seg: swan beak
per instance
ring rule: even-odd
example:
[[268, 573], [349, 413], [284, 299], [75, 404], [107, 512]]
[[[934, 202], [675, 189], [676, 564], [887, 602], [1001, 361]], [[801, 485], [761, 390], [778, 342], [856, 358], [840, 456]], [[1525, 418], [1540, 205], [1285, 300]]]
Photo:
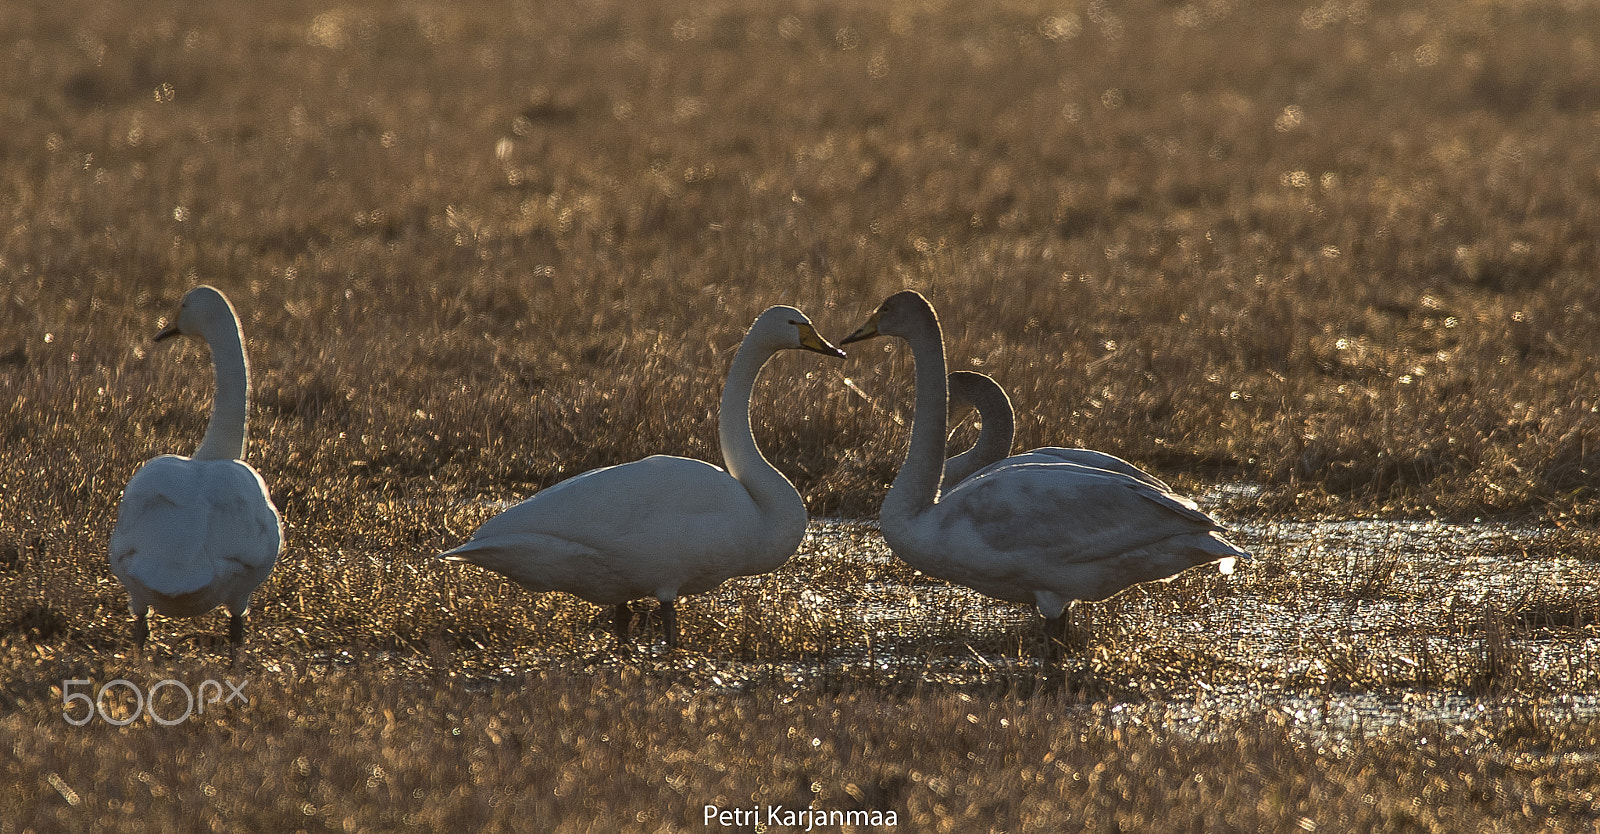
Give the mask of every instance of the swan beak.
[[841, 344], [846, 344], [867, 339], [881, 335], [878, 328], [881, 311], [875, 311], [863, 325], [855, 331], [841, 340]]
[[799, 347], [825, 355], [837, 358], [844, 358], [846, 355], [844, 351], [825, 340], [815, 329], [812, 325], [805, 323], [795, 323], [799, 333]]
[[160, 341], [174, 336], [181, 335], [176, 320], [174, 322], [161, 329], [153, 338], [153, 341]]

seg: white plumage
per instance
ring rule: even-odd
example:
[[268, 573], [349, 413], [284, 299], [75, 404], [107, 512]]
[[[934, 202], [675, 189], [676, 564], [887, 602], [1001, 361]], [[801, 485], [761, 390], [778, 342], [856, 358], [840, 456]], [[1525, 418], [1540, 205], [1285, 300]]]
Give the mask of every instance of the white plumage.
[[148, 612], [152, 609], [168, 617], [195, 617], [222, 605], [230, 614], [230, 644], [236, 648], [243, 642], [244, 622], [253, 593], [269, 576], [282, 545], [282, 525], [262, 477], [244, 461], [249, 393], [248, 367], [238, 320], [228, 300], [216, 289], [202, 285], [186, 294], [176, 321], [155, 335], [157, 341], [176, 335], [196, 336], [207, 342], [213, 357], [216, 387], [211, 419], [195, 456], [162, 455], [141, 466], [124, 489], [110, 543], [110, 568], [130, 594], [130, 609], [135, 617], [135, 642], [142, 648], [148, 634]]
[[700, 460], [660, 455], [584, 473], [534, 495], [485, 522], [464, 545], [440, 555], [493, 570], [536, 592], [566, 591], [595, 604], [616, 606], [618, 643], [626, 643], [631, 600], [654, 596], [660, 603], [668, 646], [677, 646], [674, 600], [680, 596], [708, 591], [732, 576], [764, 574], [781, 566], [797, 549], [807, 525], [807, 510], [795, 487], [758, 451], [750, 425], [750, 397], [761, 367], [779, 350], [804, 349], [842, 358], [844, 353], [820, 337], [806, 317], [795, 308], [772, 307], [755, 320], [734, 358], [720, 404], [719, 437], [726, 470]]
[[1141, 481], [1161, 491], [1170, 492], [1169, 485], [1124, 459], [1107, 453], [1076, 447], [1041, 447], [1013, 456], [1008, 454], [1016, 431], [1012, 405], [1003, 388], [992, 378], [984, 374], [967, 371], [955, 371], [947, 376], [952, 415], [960, 405], [977, 408], [982, 425], [979, 436], [970, 449], [946, 461], [942, 481], [943, 488], [947, 490], [968, 477], [1004, 460], [1004, 465], [1023, 463], [1071, 463], [1123, 474]]
[[862, 327], [843, 340], [843, 344], [883, 335], [903, 337], [911, 346], [916, 373], [916, 412], [908, 454], [881, 507], [880, 526], [887, 544], [898, 557], [922, 572], [967, 586], [998, 599], [1035, 605], [1047, 621], [1052, 658], [1060, 649], [1055, 637], [1069, 601], [1103, 600], [1135, 584], [1170, 578], [1189, 568], [1218, 561], [1229, 571], [1234, 560], [1248, 555], [1221, 537], [1220, 526], [1190, 501], [1125, 474], [1066, 462], [1002, 461], [940, 493], [948, 404], [943, 337], [934, 311], [921, 295], [907, 290], [885, 300]]

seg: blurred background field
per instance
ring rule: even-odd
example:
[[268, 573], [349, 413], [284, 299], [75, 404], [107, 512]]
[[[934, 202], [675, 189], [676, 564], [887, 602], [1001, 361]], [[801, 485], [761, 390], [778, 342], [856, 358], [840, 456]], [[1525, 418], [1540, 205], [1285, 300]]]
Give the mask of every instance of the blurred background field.
[[[516, 827], [542, 815], [552, 830], [698, 830], [702, 803], [898, 808], [910, 830], [1151, 830], [1588, 828], [1596, 815], [1594, 531], [1600, 523], [1600, 283], [1600, 8], [1581, 2], [911, 2], [584, 2], [118, 3], [0, 4], [0, 680], [3, 831], [101, 825], [164, 830], [260, 820], [263, 828]], [[797, 304], [833, 339], [851, 331], [886, 294], [909, 286], [927, 294], [942, 314], [952, 366], [990, 372], [1012, 393], [1021, 446], [1085, 445], [1121, 454], [1204, 499], [1259, 557], [1240, 577], [1190, 576], [1092, 607], [1083, 651], [1059, 677], [1040, 675], [1030, 613], [949, 590], [890, 561], [869, 524], [819, 525], [788, 569], [685, 603], [683, 656], [616, 656], [593, 607], [555, 594], [537, 598], [472, 569], [429, 564], [503, 503], [591, 468], [662, 451], [716, 460], [715, 410], [730, 351], [761, 308]], [[181, 727], [72, 727], [61, 720], [61, 681], [216, 677], [221, 621], [158, 622], [154, 668], [132, 665], [125, 600], [103, 556], [121, 486], [145, 458], [194, 449], [210, 406], [210, 362], [202, 346], [149, 342], [187, 288], [203, 281], [226, 291], [243, 317], [256, 388], [250, 455], [284, 512], [289, 546], [254, 611], [250, 708]], [[870, 519], [905, 449], [910, 391], [906, 352], [870, 343], [844, 361], [778, 357], [752, 403], [758, 440], [822, 518]], [[1394, 722], [1326, 719], [1378, 703]]]

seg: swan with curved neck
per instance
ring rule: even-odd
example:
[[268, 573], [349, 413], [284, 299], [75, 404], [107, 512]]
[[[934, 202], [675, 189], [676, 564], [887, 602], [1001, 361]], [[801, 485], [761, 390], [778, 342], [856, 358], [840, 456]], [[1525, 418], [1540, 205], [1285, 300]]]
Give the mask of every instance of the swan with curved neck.
[[845, 353], [824, 340], [800, 311], [779, 305], [764, 312], [754, 322], [735, 355], [720, 401], [719, 438], [726, 470], [696, 459], [661, 455], [587, 472], [540, 492], [485, 522], [465, 544], [441, 555], [444, 559], [468, 562], [497, 572], [536, 592], [566, 591], [595, 604], [615, 606], [617, 641], [627, 644], [631, 600], [654, 596], [659, 602], [668, 647], [677, 647], [675, 601], [679, 596], [707, 591], [734, 576], [757, 575], [777, 569], [797, 550], [809, 519], [804, 503], [792, 483], [764, 457], [755, 442], [750, 421], [750, 398], [760, 370], [779, 350], [801, 349], [841, 358]]
[[879, 526], [890, 549], [911, 567], [999, 599], [1035, 605], [1046, 620], [1049, 657], [1058, 657], [1063, 612], [1072, 600], [1104, 600], [1137, 583], [1170, 578], [1192, 567], [1217, 562], [1227, 573], [1246, 554], [1220, 536], [1221, 527], [1189, 501], [1124, 474], [1070, 463], [1000, 463], [941, 492], [948, 411], [946, 368], [941, 329], [933, 309], [921, 295], [908, 290], [887, 298], [860, 328], [842, 341], [842, 345], [879, 336], [897, 336], [910, 344], [915, 366], [916, 400], [914, 421], [907, 455], [882, 504]]
[[993, 379], [985, 374], [967, 371], [954, 371], [947, 376], [952, 414], [957, 413], [958, 407], [971, 407], [977, 410], [982, 424], [978, 438], [968, 450], [946, 461], [941, 486], [946, 491], [963, 480], [1004, 460], [1006, 465], [1025, 463], [1069, 463], [1123, 474], [1141, 481], [1161, 491], [1171, 492], [1169, 485], [1124, 459], [1107, 453], [1076, 447], [1041, 447], [1013, 456], [1008, 456], [1015, 432], [1015, 420], [1011, 402], [1002, 387]]
[[124, 490], [110, 544], [111, 569], [130, 594], [130, 608], [135, 617], [135, 640], [141, 651], [149, 633], [148, 614], [152, 610], [170, 617], [196, 617], [222, 605], [230, 614], [230, 644], [235, 650], [243, 643], [245, 622], [252, 594], [268, 578], [282, 546], [282, 523], [260, 475], [242, 460], [246, 452], [249, 375], [238, 318], [225, 296], [213, 287], [198, 286], [185, 295], [177, 318], [154, 337], [157, 342], [179, 335], [201, 338], [210, 347], [217, 386], [210, 421], [194, 456], [162, 455], [143, 464]]

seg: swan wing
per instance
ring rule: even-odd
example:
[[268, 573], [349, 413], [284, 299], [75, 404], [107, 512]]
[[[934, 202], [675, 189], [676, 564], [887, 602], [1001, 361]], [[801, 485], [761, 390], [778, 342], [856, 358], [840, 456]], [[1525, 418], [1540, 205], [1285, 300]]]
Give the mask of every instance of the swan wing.
[[[992, 471], [1017, 465], [1070, 464], [1122, 475], [1142, 482], [1156, 489], [1170, 494], [1171, 489], [1168, 484], [1120, 457], [1091, 449], [1064, 447], [1041, 447], [996, 461], [972, 473], [971, 477], [977, 477]], [[947, 472], [958, 459], [952, 458], [947, 464]], [[1174, 495], [1179, 501], [1188, 502], [1184, 498]]]
[[1012, 465], [995, 467], [960, 484], [940, 501], [944, 524], [965, 523], [983, 534], [993, 547], [1009, 549], [1044, 544], [1062, 543], [1089, 554], [1130, 542], [1159, 540], [1177, 532], [1221, 531], [1221, 527], [1191, 501], [1122, 474], [1076, 464], [1020, 462]]
[[1225, 559], [1246, 558], [1246, 554], [1217, 535], [1223, 528], [1189, 501], [1123, 474], [1067, 463], [1021, 463], [988, 471], [959, 484], [928, 513], [927, 541], [912, 548], [939, 560], [931, 572], [962, 582], [999, 598], [1028, 601], [1036, 588], [1045, 587], [1075, 599], [1101, 599], [1138, 582], [1168, 578], [1189, 567]]
[[111, 539], [111, 563], [114, 574], [132, 591], [142, 592], [150, 600], [201, 597], [211, 601], [203, 610], [225, 603], [242, 610], [252, 592], [268, 577], [282, 545], [281, 521], [260, 476], [246, 464], [235, 460], [198, 461], [168, 454], [147, 462], [131, 479], [123, 495]]
[[[1092, 450], [1048, 448], [1025, 453], [1002, 460], [976, 473], [959, 487], [983, 479], [1003, 476], [1005, 472], [1034, 471], [1033, 478], [1061, 484], [1062, 489], [1100, 491], [1116, 485], [1143, 499], [1197, 523], [1220, 527], [1189, 498], [1174, 493], [1165, 483], [1119, 458]], [[1061, 455], [1056, 452], [1072, 452], [1085, 454]], [[1037, 474], [1041, 470], [1047, 472], [1054, 471], [1053, 475]], [[1121, 463], [1129, 472], [1115, 464]]]
[[[704, 591], [730, 577], [774, 569], [764, 544], [769, 538], [761, 513], [739, 482], [721, 468], [702, 461], [674, 456], [656, 456], [588, 472], [538, 493], [485, 522], [467, 543], [442, 555], [448, 559], [467, 561], [499, 572], [534, 590], [562, 590], [602, 605], [645, 597]], [[787, 554], [792, 552], [803, 532], [803, 524]]]
[[986, 464], [982, 464], [980, 444], [946, 461], [942, 481], [947, 491], [960, 481], [1004, 467], [1026, 464], [1068, 463], [1119, 474], [1141, 481], [1161, 491], [1171, 492], [1168, 484], [1128, 461], [1114, 455], [1090, 449], [1070, 447], [1041, 447]]
[[1139, 480], [1159, 490], [1170, 493], [1170, 485], [1128, 461], [1112, 454], [1084, 448], [1056, 447], [1041, 447], [1014, 457], [1025, 458], [1042, 463], [1057, 462], [1070, 463], [1117, 473]]

